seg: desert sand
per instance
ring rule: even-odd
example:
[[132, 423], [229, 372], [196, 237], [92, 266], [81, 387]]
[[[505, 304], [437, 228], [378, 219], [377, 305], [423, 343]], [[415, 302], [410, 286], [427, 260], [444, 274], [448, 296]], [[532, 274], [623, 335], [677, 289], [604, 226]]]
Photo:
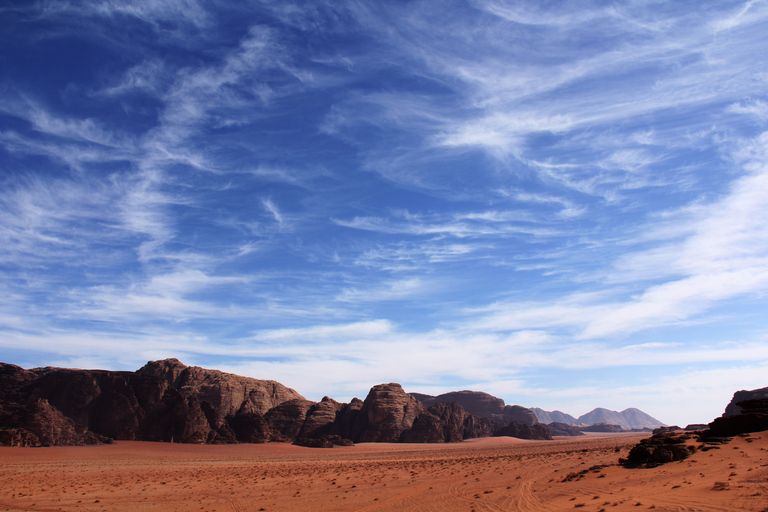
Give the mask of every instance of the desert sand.
[[740, 436], [716, 449], [698, 451], [689, 459], [649, 469], [626, 469], [616, 464], [643, 435], [557, 439], [553, 441], [527, 441], [510, 438], [487, 438], [446, 445], [367, 444], [329, 449], [313, 449], [284, 444], [205, 446], [123, 441], [110, 445], [82, 447], [0, 448], [0, 509], [10, 511], [34, 510], [141, 511], [559, 511], [564, 510], [597, 511], [645, 510], [666, 511], [768, 511], [768, 432]]

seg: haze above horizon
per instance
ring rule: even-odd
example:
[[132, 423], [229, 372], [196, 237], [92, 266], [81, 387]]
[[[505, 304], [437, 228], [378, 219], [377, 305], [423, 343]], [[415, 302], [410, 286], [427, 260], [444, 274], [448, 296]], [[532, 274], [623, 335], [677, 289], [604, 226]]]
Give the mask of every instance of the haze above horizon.
[[56, 366], [134, 370], [149, 360], [177, 357], [185, 363], [283, 383], [315, 401], [325, 394], [344, 401], [380, 382], [400, 382], [407, 391], [436, 395], [458, 389], [485, 391], [514, 404], [568, 412], [635, 407], [668, 424], [704, 423], [720, 415], [735, 391], [768, 386], [768, 61], [768, 2], [590, 2], [569, 5], [483, 0], [468, 2], [232, 2], [184, 0], [60, 0], [55, 2], [10, 0], [0, 10], [0, 360], [25, 367]]

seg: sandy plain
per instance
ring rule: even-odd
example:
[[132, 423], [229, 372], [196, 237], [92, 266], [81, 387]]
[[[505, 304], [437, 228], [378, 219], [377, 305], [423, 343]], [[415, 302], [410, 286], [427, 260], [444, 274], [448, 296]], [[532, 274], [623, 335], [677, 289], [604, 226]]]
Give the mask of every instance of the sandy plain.
[[0, 448], [0, 509], [7, 511], [52, 510], [115, 511], [561, 511], [641, 511], [764, 511], [768, 510], [768, 432], [739, 437], [717, 449], [696, 452], [691, 458], [650, 469], [626, 469], [616, 464], [643, 435], [557, 439], [553, 441], [527, 441], [510, 438], [489, 438], [444, 445], [363, 444], [329, 449], [312, 449], [284, 444], [205, 446], [123, 441], [108, 445], [86, 447]]

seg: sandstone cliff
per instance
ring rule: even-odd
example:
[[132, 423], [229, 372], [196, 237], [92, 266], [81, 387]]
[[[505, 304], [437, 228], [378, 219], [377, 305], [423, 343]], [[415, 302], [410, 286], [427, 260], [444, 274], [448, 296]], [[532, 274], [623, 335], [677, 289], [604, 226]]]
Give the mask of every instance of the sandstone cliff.
[[[441, 400], [428, 407], [394, 383], [373, 386], [364, 402], [356, 398], [346, 405], [325, 396], [320, 402], [310, 401], [280, 383], [243, 377], [219, 371], [187, 366], [175, 359], [150, 362], [136, 372], [50, 368], [26, 370], [14, 365], [0, 364], [0, 444], [15, 445], [85, 444], [103, 442], [110, 439], [159, 441], [189, 443], [230, 443], [297, 442], [306, 446], [329, 446], [359, 442], [457, 442], [468, 438], [502, 435], [530, 438], [549, 438], [545, 427], [507, 420], [514, 417], [528, 422], [530, 410], [517, 406], [505, 406], [502, 400], [483, 393], [463, 392], [441, 396]], [[462, 403], [493, 417], [482, 417], [465, 410]], [[443, 398], [456, 398], [448, 403]]]
[[401, 434], [412, 426], [417, 417], [425, 410], [423, 404], [405, 392], [399, 384], [394, 383], [376, 385], [371, 389], [358, 414], [352, 429], [352, 439], [357, 442], [399, 442]]
[[160, 361], [150, 361], [136, 373], [156, 376], [166, 381], [169, 386], [177, 390], [184, 396], [197, 398], [209, 402], [224, 417], [241, 413], [257, 412], [263, 415], [272, 408], [290, 400], [298, 399], [305, 400], [302, 396], [294, 390], [275, 381], [261, 380], [194, 366], [188, 367], [176, 359], [167, 359]]

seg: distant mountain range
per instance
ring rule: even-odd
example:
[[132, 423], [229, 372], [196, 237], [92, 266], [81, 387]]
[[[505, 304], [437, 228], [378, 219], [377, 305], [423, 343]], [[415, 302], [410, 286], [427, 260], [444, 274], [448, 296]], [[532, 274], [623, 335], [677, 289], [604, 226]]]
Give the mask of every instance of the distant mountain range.
[[562, 423], [575, 426], [582, 425], [592, 425], [600, 423], [619, 425], [624, 429], [636, 429], [649, 428], [653, 429], [666, 425], [653, 417], [636, 408], [629, 408], [620, 412], [610, 410], [603, 408], [597, 408], [577, 418], [560, 411], [545, 411], [539, 408], [531, 408], [540, 423], [546, 424], [554, 422]]

